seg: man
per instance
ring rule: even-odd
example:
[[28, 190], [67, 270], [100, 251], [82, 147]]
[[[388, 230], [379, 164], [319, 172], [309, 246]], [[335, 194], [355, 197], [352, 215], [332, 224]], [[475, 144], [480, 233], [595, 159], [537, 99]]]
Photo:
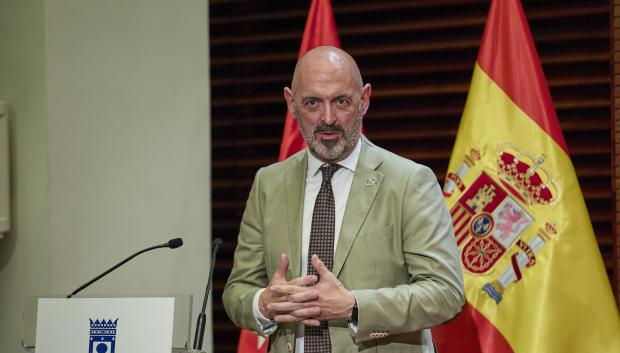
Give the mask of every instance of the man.
[[271, 352], [347, 352], [434, 352], [429, 328], [453, 318], [462, 308], [464, 301], [462, 276], [450, 218], [434, 174], [427, 168], [377, 147], [360, 135], [363, 117], [368, 110], [371, 91], [370, 84], [363, 84], [359, 69], [351, 56], [335, 47], [319, 47], [310, 51], [297, 63], [291, 87], [283, 89], [288, 108], [296, 118], [308, 147], [286, 160], [261, 169], [256, 175], [240, 228], [233, 269], [224, 291], [223, 299], [227, 313], [236, 325], [270, 336]]

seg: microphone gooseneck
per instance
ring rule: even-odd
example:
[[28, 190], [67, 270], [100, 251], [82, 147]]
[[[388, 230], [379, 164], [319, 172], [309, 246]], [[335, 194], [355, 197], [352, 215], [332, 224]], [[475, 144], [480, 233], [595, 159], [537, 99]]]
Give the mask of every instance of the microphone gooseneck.
[[219, 238], [214, 238], [213, 243], [211, 265], [204, 298], [201, 312], [198, 316], [196, 326], [193, 348], [195, 350], [202, 350], [204, 331], [205, 331], [206, 317], [205, 310], [206, 312], [206, 307], [210, 290], [216, 257], [217, 252], [222, 244], [222, 240]]
[[172, 239], [166, 243], [154, 246], [149, 247], [138, 252], [130, 256], [117, 264], [96, 277], [81, 286], [65, 297], [70, 298], [108, 274], [132, 259], [137, 256], [143, 253], [160, 248], [169, 248], [174, 249], [179, 247], [183, 245], [183, 242], [181, 238]]

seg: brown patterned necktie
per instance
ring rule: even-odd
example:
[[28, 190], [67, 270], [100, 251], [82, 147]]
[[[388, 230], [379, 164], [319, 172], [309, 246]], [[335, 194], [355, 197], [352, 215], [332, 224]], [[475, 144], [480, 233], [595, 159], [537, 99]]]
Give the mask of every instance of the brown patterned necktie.
[[[307, 275], [318, 275], [311, 262], [312, 255], [315, 254], [322, 260], [327, 268], [331, 271], [333, 266], [334, 241], [335, 233], [335, 204], [331, 181], [333, 175], [341, 166], [336, 164], [334, 165], [325, 165], [321, 167], [322, 177], [322, 183], [314, 205], [311, 227], [309, 249], [308, 254]], [[321, 321], [320, 327], [304, 326], [304, 353], [331, 353], [331, 343], [328, 324], [328, 321]]]

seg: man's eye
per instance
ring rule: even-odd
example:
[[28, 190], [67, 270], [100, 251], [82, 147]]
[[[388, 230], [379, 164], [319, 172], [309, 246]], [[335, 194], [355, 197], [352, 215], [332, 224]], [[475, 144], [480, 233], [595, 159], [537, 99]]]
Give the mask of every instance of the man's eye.
[[347, 99], [343, 98], [339, 98], [338, 100], [337, 98], [337, 104], [341, 106], [345, 106], [349, 103]]
[[307, 101], [306, 99], [305, 105], [311, 107], [313, 107], [317, 105], [317, 101], [314, 99], [308, 99]]

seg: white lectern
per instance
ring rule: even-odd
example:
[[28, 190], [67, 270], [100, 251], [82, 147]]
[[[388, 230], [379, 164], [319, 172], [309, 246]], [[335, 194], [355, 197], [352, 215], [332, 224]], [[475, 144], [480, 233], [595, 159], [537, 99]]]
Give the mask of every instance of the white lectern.
[[[101, 353], [144, 352], [155, 353], [186, 352], [190, 345], [191, 308], [191, 296], [173, 297], [111, 298], [42, 298], [32, 299], [25, 305], [24, 316], [24, 332], [22, 344], [25, 350], [40, 353]], [[33, 329], [33, 322], [36, 322], [36, 330]]]

